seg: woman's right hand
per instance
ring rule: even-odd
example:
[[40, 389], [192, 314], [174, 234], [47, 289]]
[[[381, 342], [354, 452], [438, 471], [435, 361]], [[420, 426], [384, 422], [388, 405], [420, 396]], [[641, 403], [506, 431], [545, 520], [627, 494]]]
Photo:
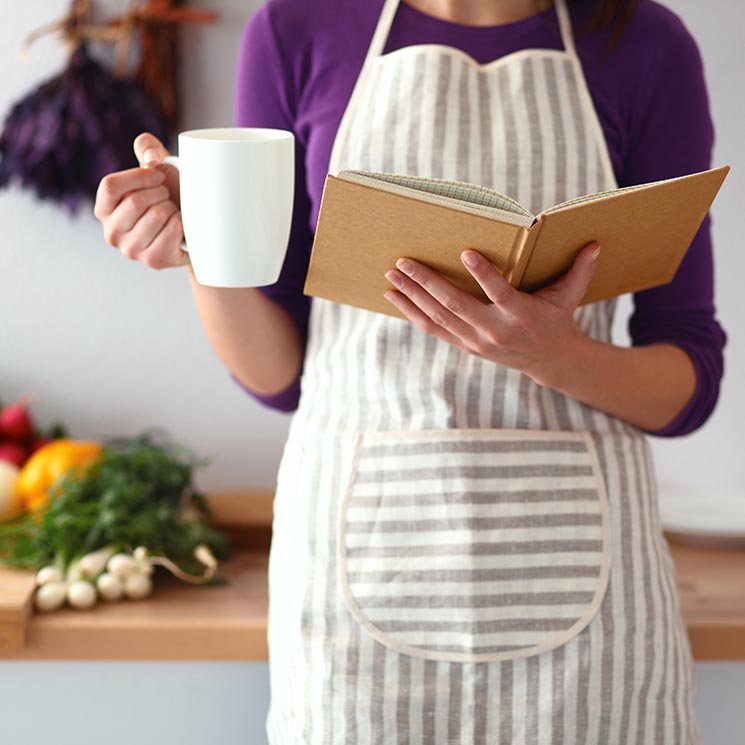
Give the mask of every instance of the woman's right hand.
[[93, 213], [102, 222], [105, 241], [130, 259], [140, 261], [152, 269], [159, 269], [190, 264], [189, 255], [180, 248], [183, 236], [180, 207], [179, 172], [174, 166], [161, 164], [168, 152], [161, 142], [152, 134], [144, 132], [134, 140], [134, 150], [141, 167], [110, 173], [103, 177], [98, 187]]

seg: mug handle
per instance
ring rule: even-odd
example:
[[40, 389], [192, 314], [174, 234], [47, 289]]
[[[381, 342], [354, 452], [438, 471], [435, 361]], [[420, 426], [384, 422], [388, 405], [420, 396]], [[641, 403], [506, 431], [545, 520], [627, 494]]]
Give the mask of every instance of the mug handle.
[[[162, 163], [171, 165], [180, 171], [179, 158], [176, 156], [172, 156], [168, 155], [163, 159]], [[180, 249], [188, 253], [188, 248], [183, 240], [180, 245]]]

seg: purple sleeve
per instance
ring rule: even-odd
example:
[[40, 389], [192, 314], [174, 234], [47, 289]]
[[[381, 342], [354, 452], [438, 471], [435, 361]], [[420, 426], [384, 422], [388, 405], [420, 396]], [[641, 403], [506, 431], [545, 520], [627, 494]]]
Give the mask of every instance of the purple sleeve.
[[[656, 65], [645, 78], [639, 81], [636, 98], [629, 114], [629, 141], [621, 185], [631, 185], [680, 176], [710, 168], [714, 134], [702, 61], [696, 43], [679, 19], [673, 15], [670, 32], [666, 37], [655, 38]], [[711, 231], [711, 216], [707, 215], [671, 283], [633, 294], [634, 310], [627, 324], [633, 347], [666, 341], [678, 345], [690, 356], [696, 370], [696, 388], [692, 396], [672, 421], [659, 430], [644, 430], [649, 434], [662, 437], [682, 436], [700, 428], [712, 413], [717, 403], [723, 371], [723, 350], [728, 337], [716, 319]]]
[[[295, 186], [292, 223], [286, 258], [278, 280], [275, 284], [259, 288], [262, 293], [282, 306], [291, 317], [297, 328], [304, 349], [306, 344], [310, 299], [302, 293], [313, 237], [309, 224], [311, 205], [306, 189], [305, 160], [305, 149], [295, 129], [297, 94], [299, 83], [297, 72], [288, 67], [290, 57], [281, 50], [271, 17], [272, 7], [270, 2], [259, 8], [249, 20], [244, 28], [237, 62], [234, 106], [235, 126], [279, 128], [295, 132]], [[286, 388], [271, 395], [261, 395], [251, 390], [231, 373], [233, 380], [250, 395], [267, 407], [289, 412], [296, 408], [299, 399], [301, 367], [297, 376]]]

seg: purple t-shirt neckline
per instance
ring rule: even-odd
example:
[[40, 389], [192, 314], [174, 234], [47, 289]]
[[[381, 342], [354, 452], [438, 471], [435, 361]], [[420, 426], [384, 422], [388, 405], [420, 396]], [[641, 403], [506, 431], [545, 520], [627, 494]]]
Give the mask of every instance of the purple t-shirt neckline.
[[399, 0], [396, 14], [403, 15], [409, 14], [422, 26], [425, 33], [431, 30], [442, 30], [448, 33], [457, 32], [462, 40], [468, 43], [470, 34], [475, 41], [481, 37], [491, 41], [491, 35], [495, 33], [513, 33], [520, 30], [525, 30], [540, 24], [545, 24], [547, 19], [556, 19], [556, 7], [552, 6], [544, 10], [523, 18], [498, 24], [484, 25], [466, 24], [437, 17], [419, 9], [403, 0]]

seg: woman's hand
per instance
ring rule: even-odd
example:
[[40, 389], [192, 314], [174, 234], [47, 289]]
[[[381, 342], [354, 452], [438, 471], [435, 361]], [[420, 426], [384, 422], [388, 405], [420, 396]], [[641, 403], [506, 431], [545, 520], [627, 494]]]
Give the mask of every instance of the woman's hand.
[[190, 264], [189, 255], [179, 247], [183, 238], [180, 208], [179, 174], [177, 169], [169, 165], [159, 165], [169, 153], [160, 141], [151, 133], [142, 133], [134, 141], [134, 150], [138, 160], [144, 166], [107, 174], [101, 181], [98, 188], [93, 213], [102, 222], [105, 241], [130, 259], [137, 260], [154, 269]]
[[577, 336], [585, 336], [574, 321], [573, 314], [596, 270], [599, 245], [593, 242], [580, 251], [571, 269], [554, 283], [532, 293], [521, 292], [512, 287], [489, 260], [476, 251], [468, 250], [461, 253], [461, 260], [492, 302], [484, 303], [454, 285], [442, 275], [411, 259], [402, 258], [397, 261], [398, 270], [389, 270], [385, 276], [397, 289], [386, 292], [384, 296], [422, 330], [467, 352], [502, 365], [520, 370], [542, 385], [551, 387], [552, 381], [564, 375], [567, 367], [573, 364], [568, 355]]

